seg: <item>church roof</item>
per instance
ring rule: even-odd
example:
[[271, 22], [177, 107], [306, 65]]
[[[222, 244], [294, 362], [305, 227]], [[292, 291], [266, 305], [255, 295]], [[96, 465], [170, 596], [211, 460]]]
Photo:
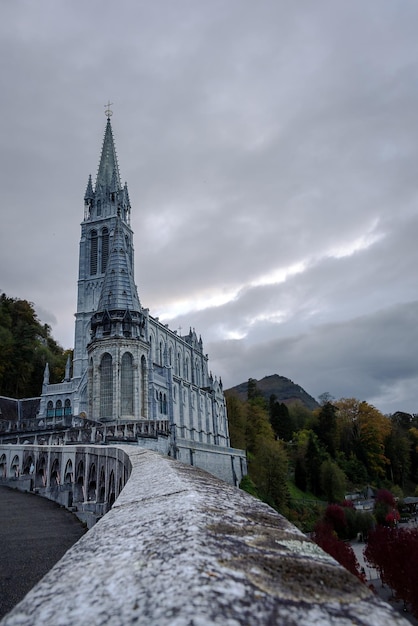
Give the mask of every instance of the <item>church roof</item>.
[[[97, 192], [100, 188], [107, 189], [114, 191], [121, 189], [121, 185], [116, 151], [115, 148], [110, 118], [108, 116], [105, 132], [101, 156], [99, 167], [96, 180], [95, 191]], [[116, 185], [116, 189], [112, 188]]]
[[126, 310], [140, 312], [141, 308], [133, 275], [131, 263], [127, 252], [123, 227], [119, 213], [116, 218], [116, 222], [111, 242], [108, 262], [97, 310], [99, 311]]

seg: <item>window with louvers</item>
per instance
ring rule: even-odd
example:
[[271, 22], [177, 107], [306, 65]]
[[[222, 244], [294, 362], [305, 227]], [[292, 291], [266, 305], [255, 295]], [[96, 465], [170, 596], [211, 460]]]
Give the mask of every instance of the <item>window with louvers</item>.
[[107, 228], [102, 229], [102, 246], [101, 267], [101, 271], [103, 274], [106, 270], [109, 254], [109, 232]]
[[98, 239], [97, 232], [93, 229], [90, 236], [90, 275], [97, 275], [97, 268], [98, 246]]

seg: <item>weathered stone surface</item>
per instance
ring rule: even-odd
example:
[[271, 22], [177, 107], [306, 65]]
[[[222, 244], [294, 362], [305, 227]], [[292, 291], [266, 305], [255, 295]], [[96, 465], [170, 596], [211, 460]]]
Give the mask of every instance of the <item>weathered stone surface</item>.
[[97, 624], [118, 625], [122, 624], [186, 626], [284, 624], [288, 626], [305, 624], [360, 625], [384, 625], [409, 624], [283, 518], [261, 502], [204, 472], [149, 451], [126, 447], [132, 466], [132, 474], [112, 510], [87, 533], [3, 621], [2, 626]]

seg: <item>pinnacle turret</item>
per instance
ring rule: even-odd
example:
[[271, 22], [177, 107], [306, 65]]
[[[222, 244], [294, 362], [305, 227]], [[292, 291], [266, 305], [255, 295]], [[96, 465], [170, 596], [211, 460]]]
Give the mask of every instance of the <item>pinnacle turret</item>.
[[85, 194], [84, 199], [86, 202], [90, 201], [94, 199], [94, 192], [92, 182], [92, 178], [90, 173], [87, 186]]

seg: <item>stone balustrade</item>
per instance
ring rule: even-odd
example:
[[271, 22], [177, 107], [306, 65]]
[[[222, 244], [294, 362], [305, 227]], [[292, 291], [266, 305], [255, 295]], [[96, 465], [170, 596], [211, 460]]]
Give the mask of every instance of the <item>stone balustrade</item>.
[[[407, 625], [407, 621], [382, 601], [274, 510], [251, 496], [196, 468], [137, 446], [118, 445], [114, 448], [96, 446], [74, 447], [74, 454], [86, 453], [85, 466], [93, 457], [98, 465], [106, 466], [103, 456], [123, 464], [127, 480], [112, 507], [66, 554], [31, 592], [1, 622], [2, 626], [112, 625], [133, 624], [140, 626], [195, 626], [322, 625], [345, 626], [351, 624], [372, 626]], [[104, 500], [110, 495], [105, 486]], [[55, 446], [49, 452], [53, 456], [57, 451]]]

